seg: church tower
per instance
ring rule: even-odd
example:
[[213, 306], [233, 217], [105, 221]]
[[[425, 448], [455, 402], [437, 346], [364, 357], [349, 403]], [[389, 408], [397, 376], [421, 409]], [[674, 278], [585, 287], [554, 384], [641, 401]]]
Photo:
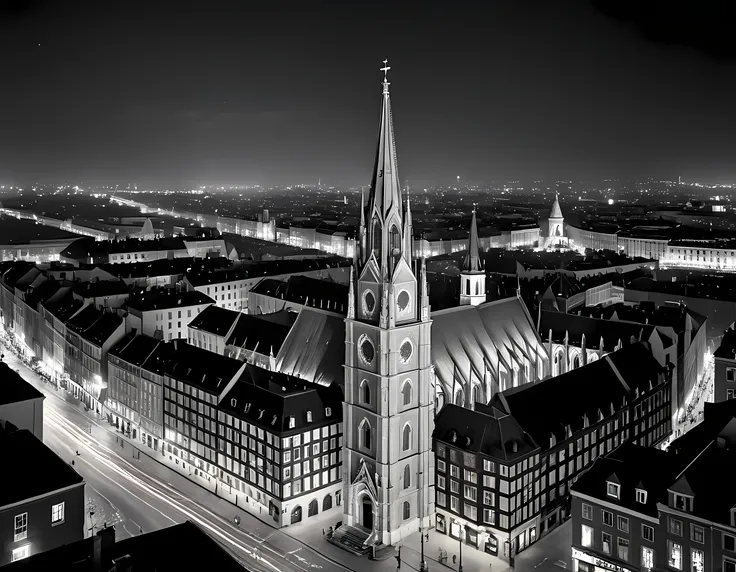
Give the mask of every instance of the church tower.
[[471, 305], [476, 306], [486, 301], [486, 275], [484, 270], [483, 261], [480, 255], [477, 227], [476, 213], [474, 208], [473, 212], [468, 245], [468, 250], [461, 269], [460, 280], [460, 305]]
[[388, 66], [384, 65], [382, 105], [377, 149], [369, 195], [363, 200], [358, 247], [351, 276], [346, 333], [343, 470], [344, 526], [354, 527], [366, 536], [363, 546], [394, 545], [407, 536], [431, 525], [435, 513], [434, 466], [432, 436], [434, 425], [434, 393], [431, 380], [431, 327], [424, 261], [414, 261], [412, 255], [411, 217], [408, 201], [404, 206], [399, 180], [387, 76]]
[[559, 197], [557, 193], [548, 219], [549, 241], [552, 244], [559, 241], [565, 236], [564, 227], [564, 219], [559, 202]]

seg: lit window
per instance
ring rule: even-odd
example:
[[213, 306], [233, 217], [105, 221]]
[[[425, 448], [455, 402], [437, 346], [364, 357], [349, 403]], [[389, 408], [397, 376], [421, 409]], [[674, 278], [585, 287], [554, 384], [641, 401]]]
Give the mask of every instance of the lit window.
[[52, 525], [59, 524], [63, 523], [65, 518], [65, 504], [64, 502], [56, 504], [52, 506], [52, 517], [51, 519]]
[[619, 537], [618, 540], [618, 558], [623, 561], [628, 561], [629, 541], [626, 539]]
[[641, 564], [644, 569], [649, 570], [654, 569], [654, 550], [649, 547], [642, 547], [642, 559]]
[[306, 416], [307, 422], [310, 423], [312, 422], [312, 413], [311, 411], [307, 411]]
[[26, 558], [30, 556], [30, 545], [28, 544], [15, 549], [12, 552], [12, 562]]
[[27, 529], [28, 513], [22, 513], [22, 514], [15, 516], [14, 537], [14, 543], [27, 538]]
[[603, 532], [602, 535], [602, 551], [606, 554], [610, 554], [611, 552], [611, 535], [608, 533]]
[[682, 570], [682, 546], [669, 540], [667, 541], [668, 549], [668, 565], [673, 568], [677, 570]]
[[288, 425], [290, 429], [295, 427], [295, 419], [292, 415], [291, 417], [290, 415]]
[[692, 572], [704, 572], [704, 554], [702, 550], [692, 549], [691, 554], [691, 564]]
[[581, 543], [583, 547], [590, 548], [593, 546], [593, 528], [587, 525], [581, 525]]

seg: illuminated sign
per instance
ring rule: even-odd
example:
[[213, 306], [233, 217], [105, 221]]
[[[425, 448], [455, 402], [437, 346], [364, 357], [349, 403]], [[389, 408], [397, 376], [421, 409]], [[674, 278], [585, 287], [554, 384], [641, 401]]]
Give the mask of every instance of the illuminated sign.
[[572, 558], [591, 564], [597, 567], [616, 572], [630, 572], [630, 570], [626, 568], [590, 555], [573, 547], [572, 550]]

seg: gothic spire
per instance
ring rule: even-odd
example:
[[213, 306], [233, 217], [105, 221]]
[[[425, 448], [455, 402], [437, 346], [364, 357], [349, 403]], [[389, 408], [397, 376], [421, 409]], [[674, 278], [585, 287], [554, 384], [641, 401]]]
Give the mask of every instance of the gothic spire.
[[483, 264], [479, 252], [479, 244], [477, 228], [476, 212], [474, 207], [473, 211], [468, 246], [468, 251], [463, 263], [462, 270], [464, 272], [479, 272], [483, 270]]
[[374, 214], [378, 214], [382, 223], [385, 221], [392, 207], [397, 209], [401, 221], [402, 211], [401, 192], [399, 182], [389, 90], [390, 84], [387, 80], [387, 73], [390, 68], [384, 59], [384, 67], [380, 70], [384, 72], [382, 109], [377, 149], [368, 202], [368, 218], [373, 218]]
[[563, 216], [559, 202], [559, 198], [558, 193], [556, 193], [554, 202], [550, 213], [549, 218], [558, 218], [562, 220]]
[[408, 264], [409, 264], [411, 268], [413, 256], [413, 226], [411, 213], [409, 188], [407, 184], [406, 191], [406, 208], [404, 212], [403, 228], [404, 236], [404, 244], [403, 251]]

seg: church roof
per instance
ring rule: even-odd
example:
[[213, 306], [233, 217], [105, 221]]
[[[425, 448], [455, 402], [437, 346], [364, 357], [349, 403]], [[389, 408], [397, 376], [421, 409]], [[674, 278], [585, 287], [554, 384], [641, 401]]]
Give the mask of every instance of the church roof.
[[471, 379], [484, 380], [487, 369], [495, 380], [501, 363], [510, 372], [514, 363], [521, 365], [521, 358], [526, 357], [535, 364], [538, 356], [547, 359], [546, 351], [522, 300], [518, 296], [474, 306], [463, 306], [432, 313], [432, 358], [437, 376], [446, 387], [451, 387], [455, 378], [463, 379], [467, 384]]
[[482, 259], [479, 253], [479, 245], [476, 214], [474, 209], [473, 211], [468, 244], [468, 251], [464, 259], [462, 267], [462, 272], [481, 272], [483, 269]]
[[559, 197], [557, 193], [556, 193], [554, 202], [550, 213], [549, 218], [563, 218], [563, 216], [559, 202]]
[[329, 385], [333, 382], [343, 380], [343, 374], [345, 329], [344, 318], [316, 309], [305, 307], [300, 311], [295, 323], [283, 342], [276, 358], [276, 370], [309, 381], [323, 385]]

